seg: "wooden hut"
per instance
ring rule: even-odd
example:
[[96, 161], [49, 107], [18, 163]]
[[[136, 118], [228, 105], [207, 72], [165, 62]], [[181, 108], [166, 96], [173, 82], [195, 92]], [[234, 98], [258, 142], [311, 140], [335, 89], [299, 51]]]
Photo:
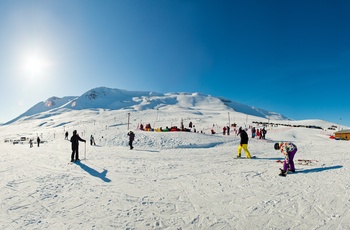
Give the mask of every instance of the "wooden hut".
[[350, 140], [350, 129], [346, 129], [348, 130], [343, 130], [335, 132], [334, 134], [336, 139], [349, 140]]

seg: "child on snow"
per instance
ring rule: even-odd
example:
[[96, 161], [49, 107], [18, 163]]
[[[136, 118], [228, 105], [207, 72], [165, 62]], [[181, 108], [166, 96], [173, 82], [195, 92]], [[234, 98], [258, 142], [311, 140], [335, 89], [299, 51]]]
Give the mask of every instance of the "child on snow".
[[280, 150], [285, 156], [285, 158], [283, 162], [283, 169], [281, 169], [281, 173], [278, 175], [282, 176], [286, 176], [287, 170], [293, 172], [295, 172], [294, 162], [293, 160], [295, 155], [297, 151], [297, 146], [294, 144], [290, 142], [279, 142], [274, 145], [275, 150]]

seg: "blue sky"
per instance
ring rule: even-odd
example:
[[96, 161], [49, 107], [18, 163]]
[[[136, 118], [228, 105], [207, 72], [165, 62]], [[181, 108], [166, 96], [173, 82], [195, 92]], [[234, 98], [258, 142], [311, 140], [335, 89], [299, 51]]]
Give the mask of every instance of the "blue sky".
[[304, 1], [216, 0], [58, 0], [1, 0], [0, 5], [0, 65], [1, 105], [0, 122], [5, 122], [19, 115], [37, 103], [53, 96], [78, 96], [93, 88], [101, 86], [131, 90], [165, 92], [196, 92], [225, 97], [238, 102], [281, 113], [293, 119], [321, 119], [350, 126], [349, 90], [350, 84], [350, 1]]

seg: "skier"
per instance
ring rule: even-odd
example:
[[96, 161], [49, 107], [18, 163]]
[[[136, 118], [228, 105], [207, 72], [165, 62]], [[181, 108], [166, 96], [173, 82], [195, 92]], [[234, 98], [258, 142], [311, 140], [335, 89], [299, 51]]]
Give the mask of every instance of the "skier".
[[65, 140], [68, 140], [68, 131], [66, 131], [65, 134]]
[[135, 136], [135, 134], [131, 131], [130, 130], [128, 134], [127, 134], [129, 137], [129, 142], [130, 150], [134, 149], [133, 148], [133, 144], [132, 146]]
[[41, 141], [39, 137], [37, 137], [37, 144], [38, 148], [40, 145], [40, 141]]
[[238, 147], [238, 156], [237, 156], [238, 158], [241, 157], [241, 152], [243, 148], [247, 157], [248, 158], [250, 159], [251, 157], [250, 152], [248, 150], [248, 139], [249, 141], [248, 134], [241, 128], [243, 127], [240, 127], [237, 135], [240, 135], [241, 140], [240, 141], [240, 145]]
[[294, 162], [293, 160], [295, 155], [297, 151], [297, 146], [294, 144], [290, 142], [280, 142], [274, 144], [274, 149], [276, 150], [280, 150], [285, 156], [285, 158], [283, 162], [283, 169], [281, 169], [281, 173], [278, 175], [282, 176], [286, 176], [287, 170], [293, 172], [295, 172]]
[[96, 145], [95, 142], [93, 135], [91, 135], [90, 140], [90, 145]]
[[[72, 144], [72, 151], [71, 158], [71, 162], [77, 161], [81, 160], [79, 158], [79, 141], [85, 142], [87, 141], [83, 139], [78, 135], [76, 130], [74, 130], [73, 133], [73, 135], [70, 140]], [[75, 159], [74, 161], [74, 157], [75, 155]]]
[[30, 148], [32, 148], [33, 147], [33, 143], [32, 139], [30, 139], [29, 144], [30, 144]]

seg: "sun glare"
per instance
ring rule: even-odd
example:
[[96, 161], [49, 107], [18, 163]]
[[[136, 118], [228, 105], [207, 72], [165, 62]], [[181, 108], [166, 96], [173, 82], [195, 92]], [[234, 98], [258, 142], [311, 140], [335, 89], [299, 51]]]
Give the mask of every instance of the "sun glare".
[[41, 56], [37, 54], [31, 54], [33, 55], [29, 55], [24, 58], [23, 69], [24, 74], [29, 75], [32, 77], [35, 77], [44, 74], [47, 69], [49, 68], [50, 64], [48, 60], [42, 56]]

